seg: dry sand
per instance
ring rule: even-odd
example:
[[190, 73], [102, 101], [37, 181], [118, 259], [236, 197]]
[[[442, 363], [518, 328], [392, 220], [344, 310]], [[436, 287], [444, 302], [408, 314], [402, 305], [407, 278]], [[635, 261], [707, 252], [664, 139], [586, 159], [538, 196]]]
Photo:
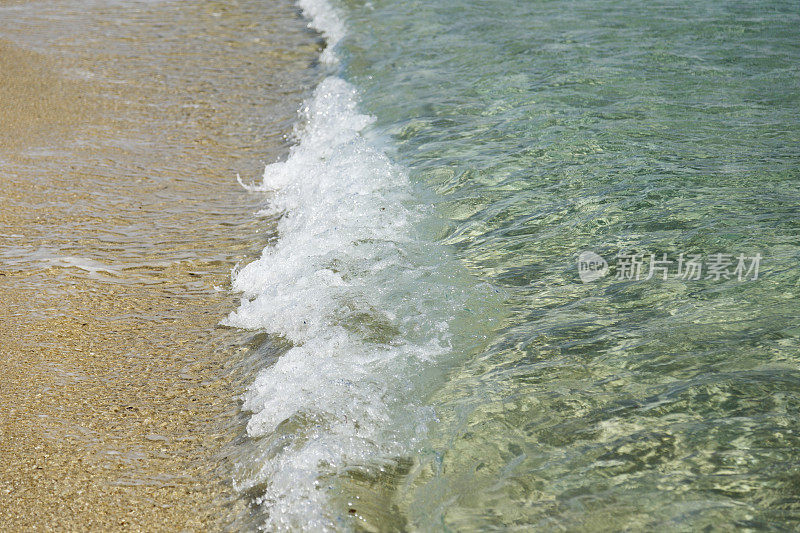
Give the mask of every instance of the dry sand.
[[236, 396], [250, 375], [244, 362], [253, 335], [220, 327], [217, 322], [237, 305], [229, 289], [229, 271], [236, 262], [255, 256], [271, 237], [267, 223], [251, 216], [263, 199], [240, 190], [233, 180], [237, 171], [250, 178], [285, 151], [295, 110], [316, 75], [310, 67], [318, 46], [289, 3], [240, 2], [231, 4], [194, 1], [87, 7], [79, 1], [34, 3], [0, 1], [0, 192], [0, 530], [41, 529], [72, 530], [193, 530], [221, 527], [247, 515], [246, 504], [232, 491], [230, 478], [241, 427]]

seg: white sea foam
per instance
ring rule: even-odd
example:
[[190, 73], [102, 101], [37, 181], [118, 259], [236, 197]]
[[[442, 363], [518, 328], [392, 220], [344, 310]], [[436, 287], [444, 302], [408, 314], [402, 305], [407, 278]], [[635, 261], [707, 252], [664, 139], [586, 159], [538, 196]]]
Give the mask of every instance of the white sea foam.
[[[415, 202], [406, 173], [361, 134], [373, 120], [358, 111], [356, 89], [338, 77], [325, 78], [303, 108], [297, 143], [286, 160], [266, 167], [262, 184], [249, 188], [268, 192], [267, 212], [280, 216], [278, 243], [264, 250], [261, 258], [233, 273], [233, 287], [244, 294], [241, 306], [224, 321], [229, 325], [266, 331], [289, 340], [293, 346], [272, 365], [262, 370], [244, 397], [244, 409], [251, 413], [247, 433], [256, 440], [258, 450], [250, 463], [242, 466], [237, 483], [242, 490], [257, 490], [267, 514], [266, 530], [325, 530], [337, 527], [337, 513], [329, 508], [329, 497], [336, 492], [336, 478], [353, 465], [373, 464], [410, 452], [432, 417], [420, 400], [428, 372], [450, 352], [450, 321], [464, 302], [457, 284], [452, 283], [448, 256], [441, 248], [416, 236], [415, 230], [426, 218], [425, 209]], [[315, 26], [334, 43], [344, 33], [343, 24], [325, 2], [301, 0], [300, 4]]]
[[322, 53], [320, 59], [323, 63], [334, 64], [338, 61], [335, 52], [335, 47], [345, 35], [345, 27], [340, 16], [332, 6], [325, 0], [298, 0], [298, 5], [301, 9], [304, 16], [310, 20], [309, 26], [319, 32], [326, 39], [327, 45], [326, 49]]

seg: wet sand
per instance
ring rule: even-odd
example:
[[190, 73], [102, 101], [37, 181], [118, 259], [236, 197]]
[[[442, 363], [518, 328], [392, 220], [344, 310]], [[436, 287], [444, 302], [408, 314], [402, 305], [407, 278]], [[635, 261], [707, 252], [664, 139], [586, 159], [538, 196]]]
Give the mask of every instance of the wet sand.
[[250, 373], [244, 362], [254, 336], [218, 326], [218, 321], [237, 305], [228, 288], [232, 265], [256, 256], [272, 237], [268, 222], [252, 216], [264, 199], [241, 190], [234, 177], [257, 178], [265, 164], [284, 155], [298, 106], [317, 75], [312, 65], [320, 46], [290, 3], [232, 2], [84, 3], [76, 2], [0, 2], [0, 256], [0, 530], [38, 529], [159, 530], [223, 528], [246, 519], [248, 510], [230, 486], [240, 427], [237, 398]]

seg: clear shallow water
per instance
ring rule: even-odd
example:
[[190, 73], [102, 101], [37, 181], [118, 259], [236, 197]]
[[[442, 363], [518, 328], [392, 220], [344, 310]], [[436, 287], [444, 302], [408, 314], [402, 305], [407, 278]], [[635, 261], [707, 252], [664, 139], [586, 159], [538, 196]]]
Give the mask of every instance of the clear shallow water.
[[[310, 102], [290, 160], [267, 168], [263, 189], [270, 190], [266, 214], [278, 222], [279, 243], [238, 274], [233, 285], [250, 298], [229, 320], [234, 325], [266, 329], [293, 346], [258, 377], [244, 405], [254, 413], [248, 428], [261, 450], [241, 479], [259, 496], [268, 526], [440, 530], [539, 528], [547, 530], [720, 529], [790, 530], [800, 525], [800, 417], [800, 338], [798, 294], [800, 117], [800, 13], [792, 2], [769, 2], [754, 6], [722, 2], [461, 2], [356, 2], [308, 4], [305, 11], [334, 45], [323, 59], [330, 74]], [[616, 254], [701, 255], [708, 266], [712, 254], [762, 255], [758, 280], [682, 279], [673, 267], [666, 279], [616, 279], [619, 269], [592, 283], [581, 283], [575, 260], [588, 249], [613, 262]]]
[[241, 361], [252, 334], [218, 328], [219, 318], [237, 302], [225, 286], [235, 262], [253, 259], [272, 238], [252, 215], [261, 202], [236, 185], [235, 175], [256, 176], [268, 162], [286, 154], [297, 108], [317, 77], [311, 66], [322, 50], [291, 2], [251, 0], [233, 2], [108, 0], [0, 1], [0, 530], [9, 531], [47, 530], [203, 530], [235, 521], [243, 506], [230, 487], [238, 395], [251, 377]]

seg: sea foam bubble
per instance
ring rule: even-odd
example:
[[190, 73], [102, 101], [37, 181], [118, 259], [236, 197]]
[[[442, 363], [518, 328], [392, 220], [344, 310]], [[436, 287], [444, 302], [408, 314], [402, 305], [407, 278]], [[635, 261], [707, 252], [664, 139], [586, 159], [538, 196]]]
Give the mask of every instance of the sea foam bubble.
[[[354, 465], [377, 464], [388, 458], [402, 456], [412, 449], [433, 416], [420, 401], [432, 365], [451, 350], [449, 320], [462, 303], [459, 289], [447, 282], [449, 257], [440, 247], [418, 236], [416, 228], [425, 223], [426, 207], [415, 198], [405, 170], [392, 162], [363, 132], [374, 120], [359, 112], [356, 88], [335, 75], [323, 80], [302, 108], [296, 143], [285, 161], [266, 166], [262, 184], [248, 188], [267, 192], [266, 212], [278, 217], [278, 241], [264, 250], [261, 257], [233, 273], [233, 288], [243, 294], [241, 305], [223, 322], [230, 326], [266, 331], [292, 345], [275, 363], [261, 370], [244, 396], [243, 409], [251, 414], [246, 430], [258, 449], [236, 479], [240, 490], [255, 490], [267, 517], [263, 528], [271, 530], [302, 529], [323, 530], [337, 527], [337, 511], [330, 509], [329, 498], [336, 490], [336, 479]], [[299, 3], [312, 22], [332, 43], [341, 38], [345, 27], [326, 3], [304, 0]]]

